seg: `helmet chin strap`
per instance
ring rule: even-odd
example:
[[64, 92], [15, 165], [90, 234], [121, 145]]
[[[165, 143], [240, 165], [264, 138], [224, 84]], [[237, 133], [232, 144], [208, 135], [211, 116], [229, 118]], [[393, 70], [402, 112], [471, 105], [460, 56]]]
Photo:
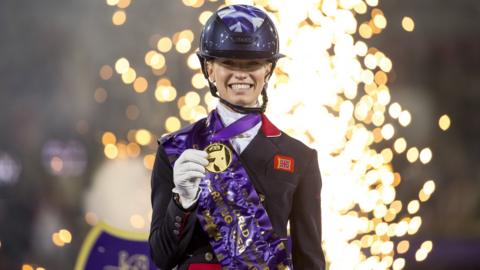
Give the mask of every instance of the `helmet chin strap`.
[[238, 113], [244, 114], [255, 113], [264, 113], [266, 109], [266, 107], [268, 100], [267, 96], [266, 91], [268, 85], [266, 82], [264, 86], [263, 86], [261, 94], [262, 94], [262, 105], [259, 107], [246, 107], [234, 104], [231, 103], [221, 97], [217, 94], [217, 90], [215, 85], [209, 81], [208, 80], [212, 95], [218, 98], [220, 102], [228, 107], [234, 111]]

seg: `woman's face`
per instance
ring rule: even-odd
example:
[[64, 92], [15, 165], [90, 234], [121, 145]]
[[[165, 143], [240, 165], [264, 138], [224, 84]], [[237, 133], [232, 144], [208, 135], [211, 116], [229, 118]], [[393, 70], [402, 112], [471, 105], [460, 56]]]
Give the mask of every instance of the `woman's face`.
[[264, 60], [257, 59], [247, 60], [243, 60], [223, 58], [220, 58], [207, 62], [207, 69], [209, 76], [209, 80], [215, 84], [220, 97], [233, 104], [245, 107], [256, 107], [258, 98], [268, 78], [266, 78], [271, 70], [272, 64]]

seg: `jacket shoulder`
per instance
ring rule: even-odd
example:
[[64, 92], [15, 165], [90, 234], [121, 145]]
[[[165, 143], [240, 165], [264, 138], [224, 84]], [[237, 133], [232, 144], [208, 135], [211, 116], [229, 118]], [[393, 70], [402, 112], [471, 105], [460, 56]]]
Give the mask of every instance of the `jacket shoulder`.
[[270, 121], [266, 115], [262, 114], [262, 131], [265, 136], [273, 141], [280, 149], [293, 150], [297, 150], [302, 152], [309, 151], [314, 151], [305, 144], [299, 140], [290, 136], [282, 130], [277, 127]]
[[288, 149], [295, 152], [308, 153], [316, 150], [308, 146], [303, 142], [289, 135], [282, 131], [282, 135], [278, 137], [277, 143], [281, 150], [282, 149]]

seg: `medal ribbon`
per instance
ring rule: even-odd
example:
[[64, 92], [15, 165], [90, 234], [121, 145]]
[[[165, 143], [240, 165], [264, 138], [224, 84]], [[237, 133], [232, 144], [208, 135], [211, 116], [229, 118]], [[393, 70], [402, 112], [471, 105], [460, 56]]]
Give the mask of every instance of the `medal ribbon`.
[[[199, 197], [197, 212], [197, 216], [204, 230], [209, 236], [212, 248], [217, 258], [224, 269], [293, 269], [290, 256], [286, 246], [286, 239], [279, 238], [274, 231], [266, 211], [261, 203], [258, 195], [250, 180], [248, 175], [239, 158], [237, 153], [233, 152], [231, 165], [224, 171], [219, 173], [207, 172], [205, 177], [200, 182], [201, 191]], [[227, 127], [223, 127], [217, 112], [213, 111], [209, 116], [208, 124], [205, 130], [193, 136], [193, 141], [201, 149], [212, 143], [221, 141], [231, 148], [228, 139], [241, 133], [256, 125], [261, 119], [260, 114], [248, 114]], [[207, 134], [211, 135], [210, 140], [207, 140]]]
[[228, 126], [215, 133], [211, 138], [211, 141], [215, 142], [218, 141], [224, 141], [236, 136], [244, 132], [257, 125], [261, 120], [260, 114], [248, 114], [237, 120]]

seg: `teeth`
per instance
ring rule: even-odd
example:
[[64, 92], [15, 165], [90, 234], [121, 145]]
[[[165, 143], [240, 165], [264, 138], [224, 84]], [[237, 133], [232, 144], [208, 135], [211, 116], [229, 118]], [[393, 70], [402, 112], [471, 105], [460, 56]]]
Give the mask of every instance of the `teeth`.
[[235, 90], [240, 89], [247, 89], [251, 87], [251, 85], [249, 84], [231, 84], [230, 87]]

